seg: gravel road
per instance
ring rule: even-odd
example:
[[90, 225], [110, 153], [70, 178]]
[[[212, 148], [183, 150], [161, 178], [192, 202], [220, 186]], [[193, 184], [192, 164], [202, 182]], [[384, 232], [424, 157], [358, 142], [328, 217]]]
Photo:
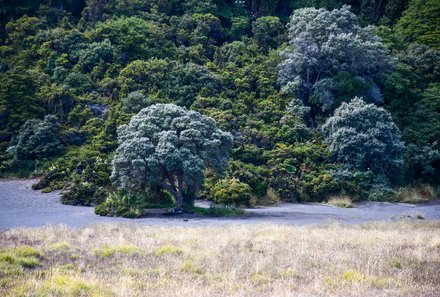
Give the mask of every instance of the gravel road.
[[192, 226], [271, 223], [303, 225], [320, 223], [332, 220], [348, 223], [360, 223], [374, 221], [387, 221], [407, 219], [416, 221], [418, 216], [428, 220], [440, 220], [440, 202], [421, 205], [416, 205], [397, 203], [389, 203], [367, 202], [359, 203], [356, 208], [350, 209], [339, 208], [318, 203], [296, 204], [284, 203], [277, 206], [248, 209], [245, 216], [238, 218], [217, 218], [169, 216], [159, 216], [137, 219], [133, 219], [102, 217], [95, 215], [92, 207], [70, 206], [61, 204], [59, 200], [59, 192], [45, 194], [31, 189], [31, 185], [37, 180], [0, 180], [0, 229], [6, 229], [16, 227], [36, 227], [51, 224], [63, 224], [73, 227], [82, 227], [89, 224], [102, 223], [124, 223], [148, 225]]

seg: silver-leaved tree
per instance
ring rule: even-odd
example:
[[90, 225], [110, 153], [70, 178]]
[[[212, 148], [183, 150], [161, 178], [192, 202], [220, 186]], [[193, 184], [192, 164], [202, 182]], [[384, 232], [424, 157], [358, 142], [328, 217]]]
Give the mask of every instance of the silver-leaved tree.
[[293, 94], [297, 98], [303, 101], [304, 105], [312, 107], [311, 118], [320, 109], [324, 111], [331, 111], [335, 101], [335, 91], [342, 88], [334, 83], [336, 77], [349, 77], [342, 81], [351, 80], [365, 86], [365, 94], [361, 94], [371, 102], [378, 103], [383, 100], [376, 83], [382, 73], [390, 67], [390, 59], [387, 49], [375, 32], [374, 27], [361, 27], [355, 14], [351, 13], [348, 5], [341, 8], [330, 11], [324, 9], [306, 8], [295, 10], [288, 25], [288, 31], [289, 46], [283, 53], [283, 60], [279, 67], [278, 80], [285, 92]]
[[322, 127], [331, 152], [336, 156], [337, 160], [345, 164], [350, 168], [364, 171], [369, 170], [377, 174], [389, 175], [397, 169], [401, 168], [403, 164], [403, 159], [404, 145], [400, 138], [400, 133], [393, 121], [390, 114], [384, 109], [373, 104], [367, 104], [360, 98], [355, 98], [349, 103], [343, 103], [340, 107], [336, 109], [334, 115], [328, 119]]
[[229, 154], [233, 144], [232, 135], [217, 128], [214, 119], [172, 104], [155, 104], [143, 109], [133, 117], [128, 125], [123, 125], [118, 128], [118, 140], [119, 144], [113, 162], [113, 169], [111, 177], [114, 185], [128, 192], [138, 192], [146, 189], [151, 186], [158, 186], [172, 194], [175, 198], [175, 210], [182, 210], [184, 193], [196, 194], [199, 188], [203, 184], [205, 168], [210, 168], [221, 172], [227, 165], [229, 158]]

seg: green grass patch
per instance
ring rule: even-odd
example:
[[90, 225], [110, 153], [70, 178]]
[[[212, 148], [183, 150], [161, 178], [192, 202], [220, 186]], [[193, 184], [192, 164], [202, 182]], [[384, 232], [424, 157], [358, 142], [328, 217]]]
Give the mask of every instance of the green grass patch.
[[25, 268], [33, 268], [41, 265], [39, 260], [43, 255], [42, 253], [29, 246], [19, 246], [14, 248], [0, 251], [0, 263], [6, 263], [13, 266], [16, 265]]
[[100, 296], [98, 292], [98, 287], [80, 278], [67, 275], [55, 275], [49, 279], [44, 281], [39, 291], [39, 296]]
[[23, 273], [23, 269], [22, 266], [21, 266], [16, 263], [11, 263], [7, 261], [0, 260], [0, 279], [2, 279], [9, 276], [10, 277], [20, 275]]
[[157, 256], [172, 255], [182, 254], [183, 252], [181, 249], [173, 245], [165, 245], [155, 250], [154, 254]]
[[48, 246], [47, 249], [48, 251], [57, 252], [61, 252], [66, 251], [66, 252], [70, 250], [71, 246], [69, 243], [63, 242], [57, 242], [59, 243], [55, 243]]
[[136, 254], [140, 252], [140, 248], [134, 245], [127, 245], [111, 246], [105, 245], [100, 248], [94, 250], [94, 254], [99, 257], [109, 257], [113, 256], [117, 254], [126, 255], [132, 255]]

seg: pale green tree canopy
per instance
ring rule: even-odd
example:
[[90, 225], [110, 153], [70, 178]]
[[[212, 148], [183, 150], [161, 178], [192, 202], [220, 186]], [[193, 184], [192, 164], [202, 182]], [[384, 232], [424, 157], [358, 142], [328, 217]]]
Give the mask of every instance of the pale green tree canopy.
[[[324, 9], [308, 8], [295, 10], [291, 17], [288, 27], [289, 31], [289, 46], [283, 53], [283, 61], [279, 66], [278, 80], [285, 92], [293, 94], [307, 106], [318, 107], [324, 111], [331, 110], [334, 104], [336, 86], [333, 78], [340, 73], [345, 73], [354, 79], [370, 86], [370, 90], [363, 94], [369, 102], [378, 103], [384, 101], [376, 84], [378, 77], [390, 66], [390, 60], [387, 49], [376, 34], [373, 27], [361, 27], [355, 14], [351, 13], [348, 5], [341, 8], [328, 11]], [[311, 117], [315, 116], [316, 110], [312, 109]]]
[[152, 185], [158, 185], [172, 194], [176, 201], [176, 209], [181, 209], [183, 205], [183, 196], [184, 192], [196, 193], [204, 180], [204, 171], [207, 167], [220, 171], [226, 168], [233, 142], [231, 135], [217, 128], [214, 120], [197, 112], [193, 111], [171, 104], [156, 104], [143, 109], [131, 119], [130, 124], [118, 127], [118, 140], [119, 144], [113, 162], [113, 170], [111, 178], [116, 186], [130, 192], [135, 192], [146, 188]]
[[397, 127], [392, 120], [391, 115], [385, 110], [372, 104], [367, 104], [360, 98], [355, 98], [349, 103], [343, 103], [327, 121], [322, 127], [331, 152], [336, 156], [337, 160], [345, 164], [350, 168], [362, 170], [370, 170], [375, 173], [382, 174], [388, 174], [403, 166], [403, 159], [404, 145], [400, 138], [400, 133]]

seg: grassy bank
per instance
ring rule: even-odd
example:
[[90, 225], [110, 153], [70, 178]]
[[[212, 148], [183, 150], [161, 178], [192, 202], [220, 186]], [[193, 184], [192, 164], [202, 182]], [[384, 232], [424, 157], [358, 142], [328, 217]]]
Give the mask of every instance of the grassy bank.
[[57, 226], [28, 229], [14, 229], [0, 233], [0, 296], [245, 296], [435, 296], [440, 290], [440, 223], [427, 222], [419, 223], [402, 222], [398, 223], [381, 223], [358, 226], [345, 226], [334, 224], [302, 227], [269, 225], [191, 228], [100, 225], [79, 229]]

